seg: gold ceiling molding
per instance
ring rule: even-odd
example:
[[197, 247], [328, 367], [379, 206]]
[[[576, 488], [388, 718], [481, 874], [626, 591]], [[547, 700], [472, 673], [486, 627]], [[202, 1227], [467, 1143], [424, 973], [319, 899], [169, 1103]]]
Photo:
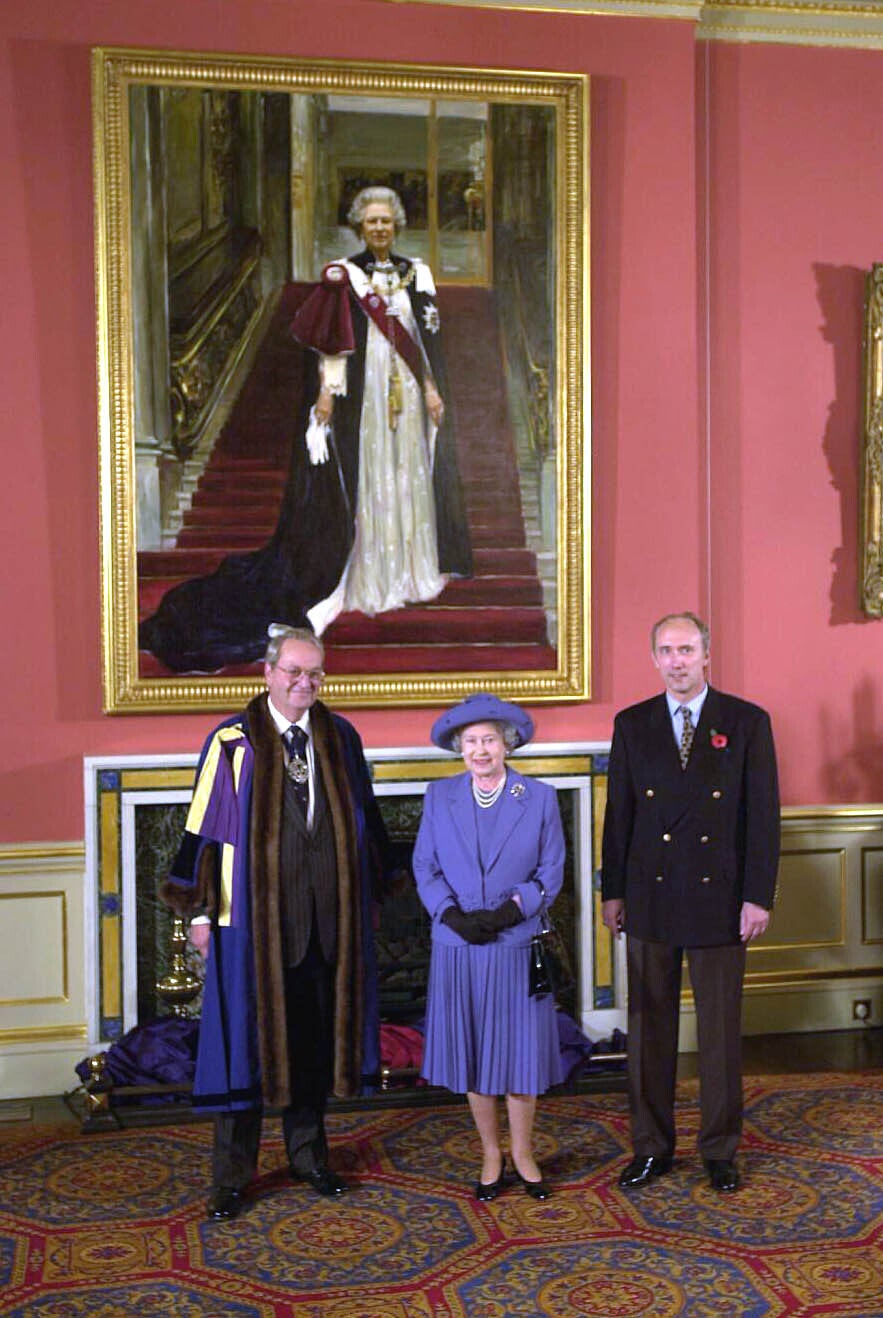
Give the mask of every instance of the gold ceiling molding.
[[826, 46], [866, 49], [883, 49], [883, 0], [710, 0], [709, 4], [698, 0], [388, 0], [397, 4], [444, 4], [464, 7], [584, 15], [628, 16], [688, 20], [694, 22], [698, 40]]
[[815, 4], [801, 0], [714, 0], [702, 6], [696, 37], [703, 40], [722, 40], [752, 43], [770, 43], [869, 49], [883, 49], [883, 5], [877, 0], [816, 0]]

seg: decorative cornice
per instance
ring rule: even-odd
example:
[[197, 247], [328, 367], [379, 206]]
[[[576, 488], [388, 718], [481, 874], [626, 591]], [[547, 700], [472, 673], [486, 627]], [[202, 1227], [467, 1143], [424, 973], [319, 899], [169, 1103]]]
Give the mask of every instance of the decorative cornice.
[[745, 43], [788, 44], [866, 49], [883, 49], [883, 5], [877, 0], [840, 0], [836, 3], [819, 0], [812, 4], [804, 0], [713, 0], [702, 6], [697, 32], [697, 39], [736, 41]]
[[698, 0], [388, 0], [398, 4], [443, 4], [474, 8], [600, 16], [647, 17], [684, 20], [695, 22], [697, 40], [728, 41], [762, 44], [787, 44], [865, 49], [883, 49], [883, 0], [710, 0], [709, 4]]

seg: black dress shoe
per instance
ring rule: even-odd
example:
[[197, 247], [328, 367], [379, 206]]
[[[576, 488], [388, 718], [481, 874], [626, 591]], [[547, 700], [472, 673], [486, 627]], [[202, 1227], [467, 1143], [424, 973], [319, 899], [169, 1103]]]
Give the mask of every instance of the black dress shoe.
[[242, 1209], [244, 1201], [241, 1191], [227, 1187], [214, 1187], [206, 1206], [207, 1218], [217, 1220], [227, 1220], [235, 1218]]
[[504, 1187], [505, 1165], [505, 1158], [501, 1158], [500, 1176], [492, 1183], [484, 1183], [480, 1179], [475, 1183], [474, 1194], [475, 1199], [482, 1202], [488, 1202], [494, 1200], [500, 1193]]
[[705, 1159], [705, 1165], [711, 1186], [716, 1191], [727, 1193], [735, 1192], [739, 1187], [740, 1180], [737, 1168], [732, 1160], [720, 1159]]
[[349, 1187], [345, 1181], [326, 1167], [321, 1167], [313, 1170], [301, 1176], [294, 1174], [298, 1179], [302, 1179], [310, 1185], [319, 1195], [332, 1197], [339, 1196], [348, 1191]]
[[528, 1180], [519, 1173], [516, 1168], [516, 1174], [522, 1185], [526, 1194], [530, 1197], [539, 1201], [548, 1199], [552, 1192], [542, 1177], [539, 1181], [534, 1181]]
[[671, 1157], [645, 1156], [635, 1156], [620, 1174], [618, 1183], [620, 1188], [635, 1188], [645, 1184], [650, 1180], [661, 1176], [669, 1172], [673, 1166]]

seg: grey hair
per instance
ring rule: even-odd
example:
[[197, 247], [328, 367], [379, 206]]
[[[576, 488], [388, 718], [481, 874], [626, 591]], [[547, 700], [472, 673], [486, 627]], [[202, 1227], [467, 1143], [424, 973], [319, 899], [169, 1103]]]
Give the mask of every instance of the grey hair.
[[657, 634], [661, 628], [674, 622], [683, 621], [690, 623], [696, 627], [700, 634], [704, 652], [707, 656], [710, 646], [710, 630], [707, 624], [698, 616], [689, 610], [665, 615], [654, 624], [651, 630], [651, 653], [655, 654]]
[[[479, 720], [489, 723], [496, 728], [503, 740], [507, 753], [514, 750], [520, 745], [520, 738], [514, 724], [510, 721], [494, 720]], [[452, 751], [459, 754], [462, 749], [462, 733], [475, 724], [466, 724], [456, 730], [450, 738], [450, 747]]]
[[269, 638], [265, 652], [264, 662], [274, 668], [279, 660], [282, 648], [286, 642], [291, 640], [311, 645], [320, 653], [320, 661], [324, 664], [325, 655], [324, 647], [320, 639], [309, 628], [296, 628], [280, 623], [271, 623], [267, 629]]
[[362, 236], [362, 225], [367, 207], [373, 204], [386, 204], [391, 210], [397, 234], [406, 227], [407, 221], [405, 211], [400, 198], [393, 189], [383, 186], [373, 186], [361, 189], [354, 198], [347, 215], [347, 221], [358, 238]]

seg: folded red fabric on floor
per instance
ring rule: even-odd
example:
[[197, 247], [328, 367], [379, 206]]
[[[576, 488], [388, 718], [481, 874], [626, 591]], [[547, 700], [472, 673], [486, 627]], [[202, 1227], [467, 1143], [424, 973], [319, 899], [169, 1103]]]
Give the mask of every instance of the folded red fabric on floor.
[[422, 1061], [424, 1040], [421, 1032], [412, 1026], [385, 1024], [381, 1024], [380, 1030], [381, 1048], [381, 1060], [383, 1065], [395, 1070], [411, 1068], [419, 1069]]

